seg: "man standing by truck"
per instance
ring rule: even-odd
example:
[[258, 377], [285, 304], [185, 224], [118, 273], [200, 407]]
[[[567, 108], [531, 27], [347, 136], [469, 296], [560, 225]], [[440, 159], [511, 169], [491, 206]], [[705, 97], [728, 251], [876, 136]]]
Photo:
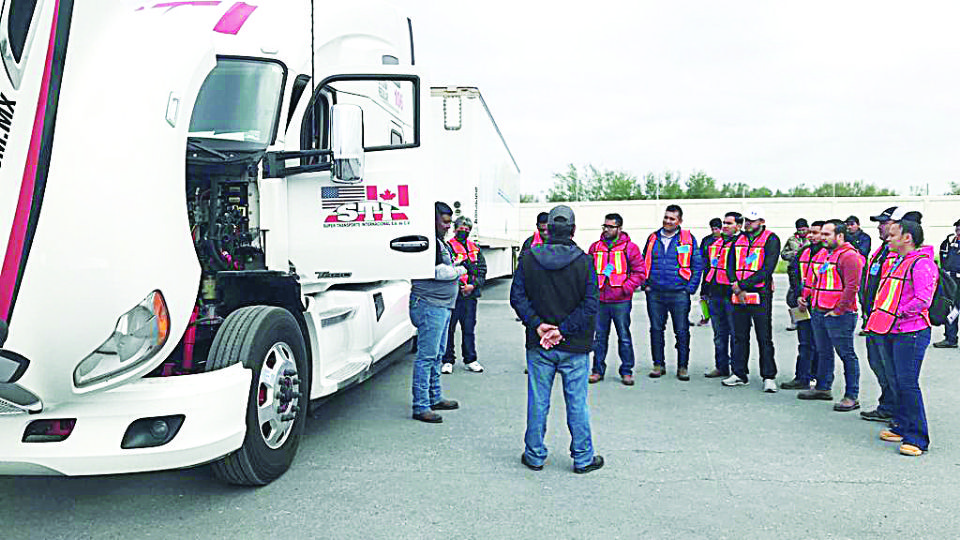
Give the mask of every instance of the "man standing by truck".
[[413, 404], [413, 418], [428, 423], [442, 423], [442, 416], [432, 411], [439, 410], [451, 410], [459, 408], [458, 401], [443, 399], [440, 382], [440, 369], [441, 357], [445, 351], [451, 312], [456, 303], [460, 276], [466, 274], [467, 270], [463, 265], [454, 265], [454, 253], [444, 239], [452, 221], [452, 210], [445, 202], [435, 202], [436, 249], [434, 279], [412, 279], [409, 310], [411, 322], [417, 329], [418, 342], [417, 357], [414, 363], [412, 382]]
[[832, 400], [831, 388], [834, 376], [834, 351], [840, 356], [843, 366], [845, 384], [843, 400], [834, 404], [834, 410], [841, 412], [851, 411], [859, 408], [859, 362], [854, 347], [853, 337], [857, 324], [857, 301], [864, 261], [861, 255], [852, 244], [846, 241], [846, 225], [838, 220], [829, 220], [823, 226], [821, 232], [824, 249], [819, 252], [814, 260], [812, 288], [805, 288], [799, 304], [811, 312], [811, 320], [818, 357], [817, 383], [815, 389], [801, 391], [797, 397], [804, 400]]
[[729, 377], [733, 347], [733, 310], [731, 299], [730, 283], [726, 275], [727, 255], [735, 240], [739, 236], [743, 218], [739, 212], [726, 212], [723, 222], [722, 235], [707, 246], [706, 253], [706, 268], [701, 289], [701, 298], [707, 300], [714, 336], [715, 356], [715, 367], [703, 375], [708, 378]]
[[[942, 269], [948, 272], [960, 283], [960, 219], [953, 224], [955, 228], [954, 234], [948, 236], [940, 245], [940, 264]], [[945, 339], [932, 345], [937, 348], [958, 348], [958, 319], [953, 319], [952, 323], [949, 321], [944, 325], [945, 333]]]
[[545, 242], [548, 232], [547, 226], [548, 212], [540, 212], [537, 217], [536, 229], [534, 233], [523, 242], [518, 260], [529, 248], [535, 245], [541, 245]]
[[531, 247], [518, 262], [510, 292], [510, 303], [526, 328], [526, 359], [529, 372], [525, 448], [520, 461], [535, 472], [541, 470], [547, 457], [547, 449], [544, 442], [551, 391], [557, 371], [562, 378], [568, 428], [571, 436], [570, 453], [574, 461], [574, 472], [581, 474], [597, 470], [605, 464], [603, 458], [594, 453], [587, 398], [589, 363], [597, 310], [597, 283], [590, 259], [571, 239], [575, 229], [575, 215], [569, 207], [560, 204], [549, 212], [549, 238], [547, 244]]
[[765, 217], [761, 209], [755, 208], [744, 214], [744, 232], [738, 236], [729, 252], [726, 270], [732, 293], [731, 300], [734, 305], [734, 353], [731, 376], [722, 381], [723, 386], [741, 386], [749, 383], [748, 372], [750, 328], [754, 327], [757, 338], [760, 357], [760, 369], [764, 392], [771, 393], [777, 392], [776, 378], [777, 370], [772, 332], [773, 274], [777, 265], [781, 246], [778, 236], [765, 227]]
[[487, 268], [485, 259], [480, 249], [469, 237], [472, 227], [472, 222], [469, 218], [461, 216], [454, 223], [455, 231], [454, 238], [448, 243], [454, 252], [454, 264], [463, 264], [467, 269], [467, 273], [459, 277], [459, 291], [449, 327], [446, 348], [441, 373], [452, 374], [455, 361], [455, 347], [454, 342], [456, 327], [459, 323], [461, 330], [461, 353], [465, 368], [469, 371], [478, 373], [483, 372], [483, 367], [477, 360], [475, 331], [478, 299], [485, 281]]
[[606, 214], [600, 240], [591, 245], [589, 253], [593, 260], [599, 291], [599, 306], [595, 338], [593, 346], [594, 360], [589, 382], [594, 383], [603, 380], [606, 368], [605, 358], [607, 353], [611, 322], [616, 329], [620, 362], [619, 373], [623, 384], [629, 386], [634, 384], [633, 370], [635, 363], [635, 357], [630, 330], [632, 301], [633, 295], [645, 278], [643, 257], [639, 249], [622, 229], [623, 221], [619, 213]]
[[648, 377], [658, 378], [665, 374], [665, 327], [668, 314], [672, 320], [677, 350], [677, 378], [682, 381], [689, 381], [688, 367], [690, 352], [689, 344], [690, 340], [689, 315], [691, 304], [691, 296], [698, 290], [703, 263], [694, 237], [689, 231], [681, 229], [683, 211], [679, 205], [669, 205], [665, 210], [662, 227], [648, 236], [643, 255], [645, 266], [648, 316], [650, 320], [651, 352], [654, 367]]

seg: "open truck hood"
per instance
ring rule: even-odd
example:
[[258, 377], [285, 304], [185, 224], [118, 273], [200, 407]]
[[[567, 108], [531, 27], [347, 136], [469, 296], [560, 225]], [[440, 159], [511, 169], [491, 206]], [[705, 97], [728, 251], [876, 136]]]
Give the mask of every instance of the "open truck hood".
[[[199, 87], [216, 62], [212, 42], [182, 37], [204, 35], [187, 21], [132, 9], [114, 1], [39, 0], [31, 22], [32, 44], [24, 52], [19, 86], [8, 76], [2, 78], [3, 100], [17, 102], [5, 139], [0, 178], [0, 253], [6, 253], [0, 281], [0, 317], [9, 324], [9, 335], [3, 348], [25, 356], [31, 363], [18, 384], [36, 394], [48, 405], [71, 399], [76, 393], [103, 390], [149, 372], [171, 352], [185, 328], [195, 300], [200, 271], [191, 240], [185, 203], [185, 153], [190, 115]], [[121, 376], [80, 390], [73, 383], [74, 368], [110, 336], [119, 317], [155, 290], [161, 290], [170, 314], [170, 336], [157, 356]], [[6, 19], [0, 31], [9, 32]]]

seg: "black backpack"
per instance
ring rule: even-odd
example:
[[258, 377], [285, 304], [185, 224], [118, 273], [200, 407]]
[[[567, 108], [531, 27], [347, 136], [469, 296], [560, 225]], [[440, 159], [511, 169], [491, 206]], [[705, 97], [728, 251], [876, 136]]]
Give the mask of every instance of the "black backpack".
[[948, 316], [952, 310], [960, 304], [960, 287], [950, 272], [940, 268], [938, 285], [929, 310], [930, 322], [935, 326], [941, 326], [946, 324]]

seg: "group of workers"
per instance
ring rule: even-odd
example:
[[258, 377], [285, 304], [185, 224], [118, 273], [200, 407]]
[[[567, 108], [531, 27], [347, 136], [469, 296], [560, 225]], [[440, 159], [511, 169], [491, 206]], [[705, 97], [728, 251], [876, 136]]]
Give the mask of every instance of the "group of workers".
[[[710, 222], [712, 234], [699, 242], [683, 225], [683, 209], [673, 204], [666, 207], [661, 228], [649, 234], [641, 248], [623, 229], [622, 215], [606, 214], [600, 238], [585, 253], [571, 240], [576, 229], [574, 212], [563, 204], [537, 217], [537, 231], [524, 242], [511, 288], [510, 303], [526, 330], [528, 385], [527, 426], [522, 464], [540, 471], [548, 453], [543, 443], [552, 384], [557, 372], [562, 376], [575, 473], [583, 473], [602, 468], [604, 459], [593, 452], [586, 398], [588, 385], [604, 381], [611, 323], [617, 334], [620, 382], [634, 386], [635, 357], [630, 330], [633, 293], [643, 289], [650, 323], [651, 379], [666, 375], [665, 328], [670, 317], [677, 348], [676, 379], [689, 381], [691, 304], [697, 291], [714, 334], [714, 364], [704, 375], [730, 387], [749, 385], [750, 328], [758, 341], [760, 375], [764, 393], [778, 392], [772, 328], [774, 273], [780, 256], [789, 262], [787, 304], [799, 339], [795, 376], [779, 388], [800, 390], [799, 399], [833, 401], [834, 351], [842, 360], [845, 385], [842, 399], [832, 407], [839, 412], [859, 409], [859, 363], [853, 344], [860, 318], [867, 339], [868, 361], [882, 389], [877, 409], [860, 413], [864, 419], [887, 422], [879, 438], [900, 443], [900, 453], [921, 456], [930, 442], [918, 377], [930, 334], [929, 310], [940, 275], [930, 246], [925, 245], [920, 213], [893, 207], [869, 219], [877, 222], [881, 245], [871, 253], [870, 237], [860, 229], [857, 217], [797, 223], [797, 232], [782, 249], [779, 237], [766, 227], [763, 209], [729, 213]], [[437, 250], [435, 279], [413, 281], [410, 309], [412, 322], [418, 327], [419, 345], [413, 380], [413, 418], [430, 423], [443, 421], [435, 411], [455, 409], [458, 404], [441, 396], [439, 376], [452, 370], [454, 324], [460, 323], [463, 335], [462, 354], [468, 370], [478, 371], [473, 329], [476, 319], [476, 299], [486, 274], [480, 251], [469, 238], [470, 220], [458, 218], [454, 240], [444, 242], [453, 215], [448, 205], [437, 203]], [[960, 220], [955, 234], [941, 245], [941, 263], [960, 277]], [[957, 346], [955, 320], [953, 329], [939, 346]]]

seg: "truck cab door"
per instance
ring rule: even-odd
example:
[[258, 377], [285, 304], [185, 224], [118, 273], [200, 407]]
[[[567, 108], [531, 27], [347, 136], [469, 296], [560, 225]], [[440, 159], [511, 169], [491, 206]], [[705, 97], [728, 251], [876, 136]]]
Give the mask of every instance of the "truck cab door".
[[280, 161], [273, 160], [275, 175], [286, 177], [289, 259], [304, 284], [313, 281], [361, 282], [432, 277], [435, 258], [435, 233], [434, 200], [425, 171], [425, 153], [420, 143], [421, 85], [417, 75], [395, 71], [391, 73], [330, 75], [318, 83], [300, 124], [300, 132], [287, 132], [287, 144], [299, 140], [300, 152], [285, 152]]

